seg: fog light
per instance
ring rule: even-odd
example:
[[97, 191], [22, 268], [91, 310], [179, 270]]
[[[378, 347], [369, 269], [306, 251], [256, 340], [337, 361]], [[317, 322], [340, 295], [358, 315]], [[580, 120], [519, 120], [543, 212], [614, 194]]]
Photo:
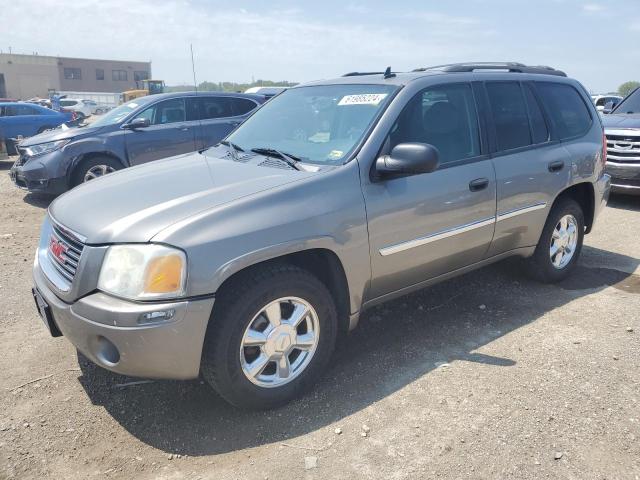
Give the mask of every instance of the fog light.
[[140, 315], [138, 319], [138, 323], [140, 324], [157, 323], [166, 321], [171, 319], [175, 314], [175, 309], [170, 309], [168, 310], [148, 312]]

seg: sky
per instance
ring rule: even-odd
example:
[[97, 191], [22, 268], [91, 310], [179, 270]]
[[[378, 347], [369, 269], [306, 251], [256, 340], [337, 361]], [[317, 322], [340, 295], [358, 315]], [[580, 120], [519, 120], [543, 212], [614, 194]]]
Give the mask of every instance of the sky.
[[378, 71], [390, 66], [399, 72], [423, 66], [468, 61], [515, 61], [535, 65], [543, 64], [564, 70], [594, 93], [613, 91], [624, 81], [640, 79], [640, 0], [536, 0], [376, 1], [346, 0], [297, 1], [282, 0], [72, 0], [0, 0], [4, 27], [0, 31], [0, 50], [6, 53], [9, 47], [16, 53], [111, 59], [152, 61], [152, 75], [170, 85], [193, 83], [190, 48], [193, 43], [197, 80], [250, 82], [252, 78], [301, 82], [338, 76], [349, 71]]

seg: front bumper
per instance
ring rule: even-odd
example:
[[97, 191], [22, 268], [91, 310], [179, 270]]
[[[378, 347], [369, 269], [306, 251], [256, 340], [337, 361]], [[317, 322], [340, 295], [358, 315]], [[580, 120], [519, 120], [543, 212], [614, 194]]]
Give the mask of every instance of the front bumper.
[[611, 183], [612, 191], [616, 193], [620, 193], [640, 195], [640, 163], [620, 162], [608, 161], [606, 165], [606, 171], [612, 178]]
[[17, 160], [9, 171], [9, 175], [14, 184], [19, 188], [36, 193], [41, 193], [53, 195], [58, 195], [63, 193], [69, 189], [69, 184], [66, 176], [57, 177], [53, 177], [42, 161], [45, 157], [59, 155], [58, 151], [41, 156], [43, 157], [29, 158], [26, 162], [24, 157], [22, 156]]
[[[117, 373], [139, 377], [169, 379], [192, 379], [199, 375], [200, 363], [203, 343], [214, 300], [209, 298], [168, 303], [140, 303], [121, 300], [99, 292], [90, 294], [70, 304], [63, 301], [54, 294], [40, 267], [36, 256], [33, 271], [34, 284], [37, 290], [49, 306], [55, 324], [60, 331], [78, 350], [95, 363]], [[174, 310], [173, 317], [169, 320], [157, 323], [140, 323], [141, 315], [153, 312]]]

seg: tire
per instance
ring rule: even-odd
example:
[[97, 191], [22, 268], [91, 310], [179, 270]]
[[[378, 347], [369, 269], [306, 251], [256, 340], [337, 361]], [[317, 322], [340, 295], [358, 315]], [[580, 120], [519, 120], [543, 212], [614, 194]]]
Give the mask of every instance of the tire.
[[[528, 259], [528, 271], [533, 278], [544, 283], [556, 283], [568, 277], [574, 269], [580, 255], [583, 243], [585, 227], [583, 210], [577, 202], [570, 198], [562, 198], [552, 207], [544, 227], [538, 244], [532, 257]], [[555, 239], [554, 232], [563, 218], [569, 220], [567, 231], [571, 231], [571, 217], [575, 223], [575, 245], [571, 249], [567, 248], [574, 243], [570, 235], [568, 239], [562, 235], [561, 241]], [[568, 243], [564, 251], [560, 248], [555, 250], [558, 254], [552, 255], [553, 242], [558, 242], [561, 247], [565, 238]]]
[[74, 170], [72, 177], [72, 184], [74, 187], [91, 179], [87, 179], [92, 170], [96, 173], [103, 172], [103, 173], [94, 177], [95, 178], [122, 169], [123, 165], [117, 160], [113, 158], [105, 156], [96, 156], [80, 162]]
[[[323, 372], [335, 348], [338, 324], [335, 304], [328, 290], [323, 283], [306, 270], [287, 264], [277, 264], [257, 268], [241, 273], [218, 293], [204, 343], [201, 368], [202, 376], [224, 399], [236, 407], [248, 409], [269, 409], [285, 404], [312, 386]], [[283, 331], [275, 330], [265, 313], [265, 307], [282, 298], [288, 300], [279, 303], [282, 320], [281, 329], [288, 328], [289, 301], [298, 306], [295, 302], [304, 301], [311, 307], [310, 313], [300, 324], [294, 334], [296, 341], [311, 330], [308, 325], [314, 324], [317, 340], [313, 351], [301, 351], [297, 354], [295, 349], [286, 355], [291, 368], [283, 368], [282, 376], [278, 365], [284, 360], [270, 360], [252, 376], [245, 372], [259, 358], [271, 358], [282, 353], [272, 352], [278, 338], [290, 338]], [[242, 347], [249, 325], [259, 330], [261, 322], [265, 327], [263, 338], [270, 339], [259, 346]], [[281, 378], [287, 371], [291, 376], [287, 379]], [[295, 318], [292, 313], [289, 320]]]

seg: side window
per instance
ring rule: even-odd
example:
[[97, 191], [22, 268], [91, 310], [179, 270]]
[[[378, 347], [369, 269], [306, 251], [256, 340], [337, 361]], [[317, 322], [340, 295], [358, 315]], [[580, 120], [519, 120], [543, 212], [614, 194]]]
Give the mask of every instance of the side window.
[[475, 104], [470, 84], [449, 84], [430, 88], [418, 94], [406, 105], [392, 129], [390, 135], [391, 148], [401, 143], [412, 142], [427, 143], [435, 146], [440, 151], [440, 162], [443, 164], [480, 155], [480, 149], [479, 130]]
[[257, 107], [256, 103], [251, 100], [244, 98], [232, 98], [233, 114], [237, 116], [246, 114], [250, 112]]
[[524, 99], [519, 82], [487, 82], [486, 87], [491, 108], [493, 122], [495, 127], [497, 147], [498, 151], [508, 150], [529, 145], [531, 144], [531, 138], [528, 117]]
[[197, 98], [201, 120], [209, 119], [224, 118], [234, 116], [231, 104], [231, 99], [228, 97], [203, 96]]
[[544, 143], [549, 140], [549, 131], [544, 118], [541, 108], [530, 85], [525, 85], [524, 87], [525, 95], [531, 127], [531, 132], [534, 144]]
[[149, 119], [152, 125], [157, 125], [181, 122], [185, 121], [186, 117], [185, 106], [184, 99], [170, 99], [158, 103], [152, 106], [135, 116], [135, 118], [145, 118]]
[[590, 128], [592, 121], [590, 113], [584, 101], [576, 89], [569, 85], [559, 83], [541, 82], [536, 82], [537, 91], [538, 91], [554, 126], [559, 139], [565, 139], [584, 134]]

